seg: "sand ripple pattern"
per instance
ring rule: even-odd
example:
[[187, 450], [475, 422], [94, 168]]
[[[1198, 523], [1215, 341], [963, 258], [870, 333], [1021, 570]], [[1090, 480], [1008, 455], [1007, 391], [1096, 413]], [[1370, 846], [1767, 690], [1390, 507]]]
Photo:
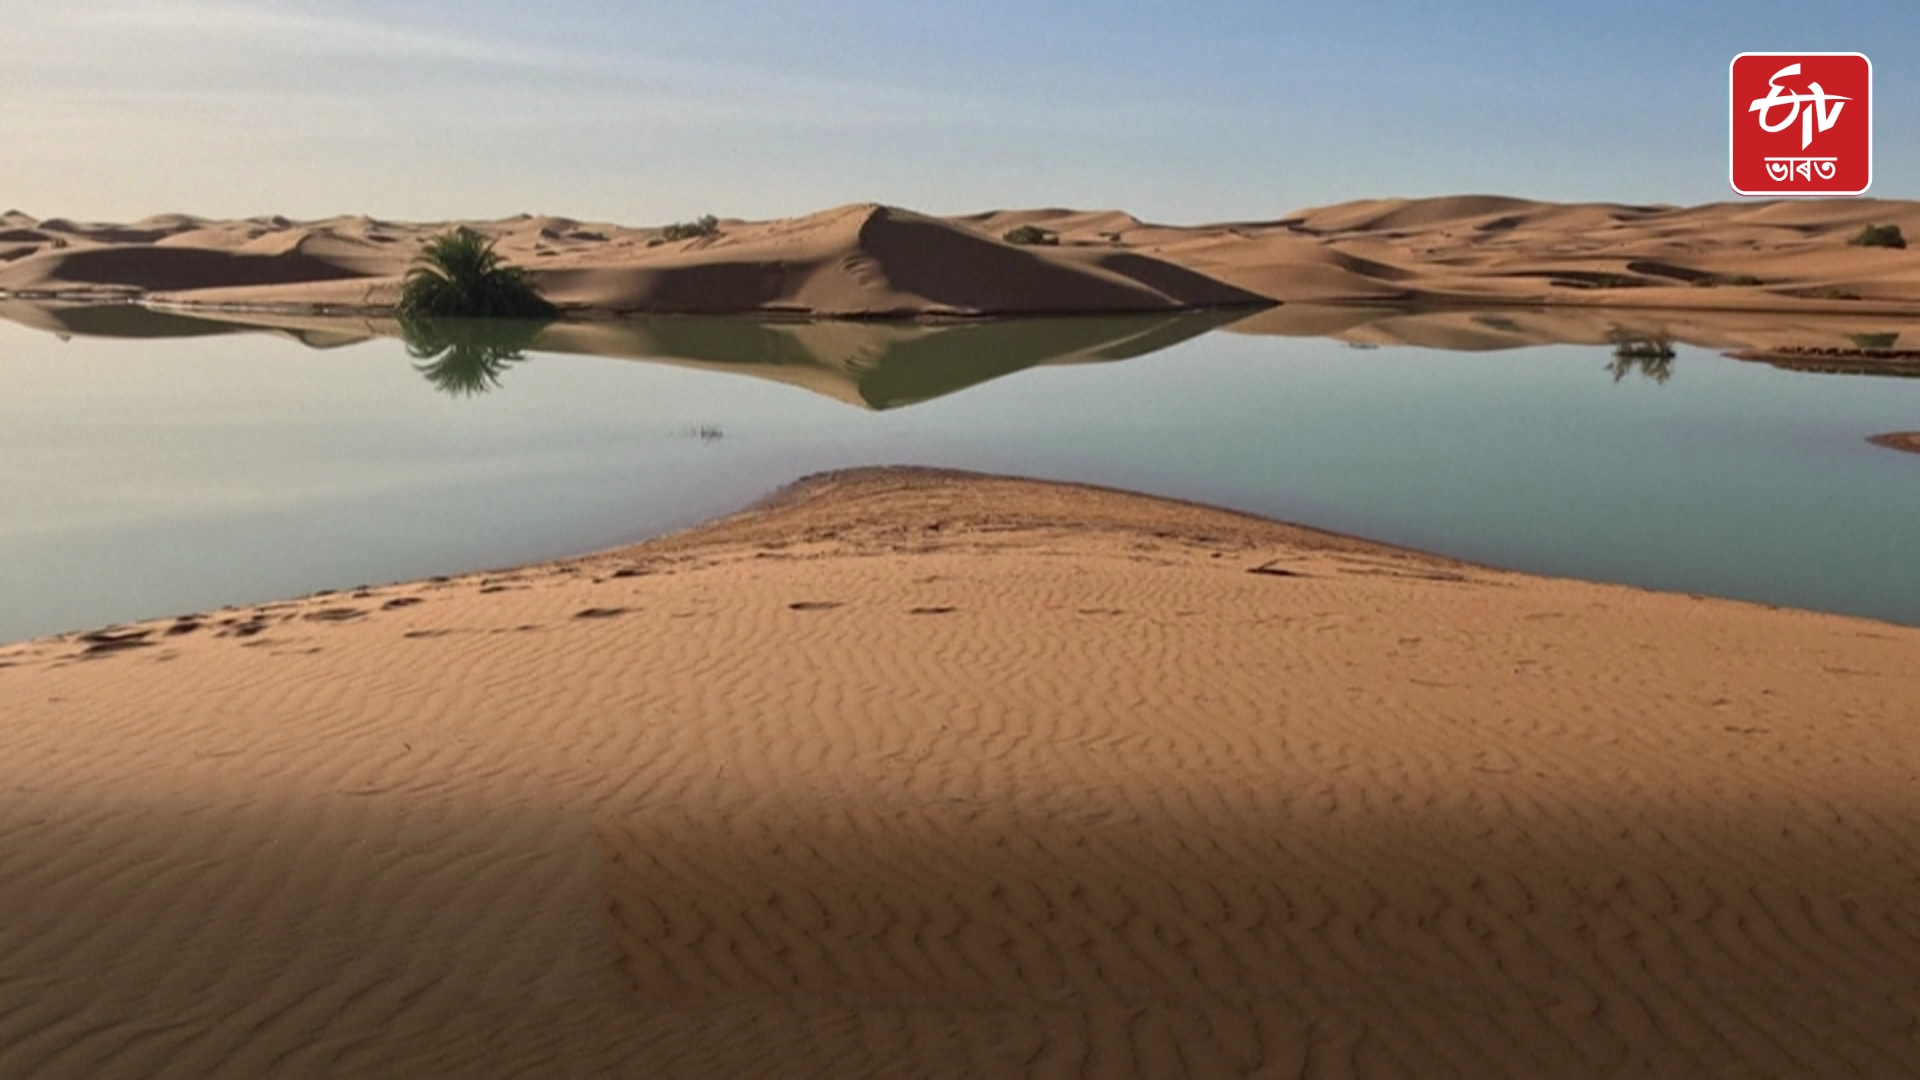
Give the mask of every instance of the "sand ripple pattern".
[[1508, 574], [1186, 505], [1090, 489], [891, 469], [821, 479], [746, 515], [638, 548], [523, 570], [323, 596], [0, 648], [0, 1076], [1913, 1076], [1920, 1067], [1920, 630]]

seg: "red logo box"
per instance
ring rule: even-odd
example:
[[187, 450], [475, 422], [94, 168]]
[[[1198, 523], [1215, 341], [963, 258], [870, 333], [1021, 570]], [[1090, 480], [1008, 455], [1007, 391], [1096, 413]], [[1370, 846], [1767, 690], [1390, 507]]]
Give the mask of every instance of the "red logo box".
[[1734, 191], [1745, 196], [1845, 196], [1865, 194], [1871, 183], [1872, 165], [1871, 62], [1860, 53], [1742, 53], [1731, 64], [1730, 182]]

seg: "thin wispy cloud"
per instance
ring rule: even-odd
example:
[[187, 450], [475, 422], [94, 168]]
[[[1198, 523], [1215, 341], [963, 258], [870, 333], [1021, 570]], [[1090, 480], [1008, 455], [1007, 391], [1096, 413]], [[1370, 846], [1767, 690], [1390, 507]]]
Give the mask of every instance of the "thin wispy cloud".
[[[722, 120], [763, 124], [804, 124], [831, 129], [905, 124], [1022, 130], [1091, 125], [1114, 127], [1193, 122], [1192, 110], [1136, 101], [1079, 102], [1010, 96], [983, 89], [958, 92], [887, 82], [838, 79], [732, 63], [626, 51], [551, 47], [494, 36], [479, 36], [443, 25], [413, 24], [343, 11], [226, 0], [123, 0], [79, 8], [50, 8], [41, 17], [60, 36], [83, 34], [95, 49], [121, 50], [137, 72], [146, 62], [182, 66], [199, 62], [271, 76], [247, 93], [260, 97], [366, 101], [384, 92], [340, 83], [287, 90], [274, 85], [290, 78], [290, 61], [421, 66], [395, 72], [428, 83], [436, 66], [513, 91], [547, 123], [565, 123], [571, 115], [618, 116], [626, 123], [696, 124]], [[192, 92], [158, 85], [142, 91], [181, 99]], [[448, 96], [473, 93], [469, 84], [448, 84]], [[409, 103], [384, 99], [388, 108], [405, 109]]]
[[[218, 213], [240, 198], [248, 211], [490, 214], [540, 206], [571, 214], [650, 218], [714, 209], [796, 213], [860, 197], [966, 210], [999, 203], [1119, 205], [1164, 220], [1266, 216], [1351, 197], [1497, 190], [1531, 196], [1684, 202], [1726, 197], [1723, 81], [1727, 60], [1757, 37], [1792, 36], [1809, 49], [1858, 48], [1920, 32], [1920, 11], [1838, 9], [1813, 32], [1787, 0], [1727, 0], [1725, 24], [1695, 12], [1685, 33], [1644, 35], [1628, 16], [1666, 10], [1649, 0], [1625, 0], [1606, 12], [1491, 2], [1438, 10], [1412, 0], [1352, 5], [1274, 5], [1264, 0], [1200, 0], [1183, 7], [1007, 0], [918, 8], [909, 0], [708, 0], [692, 5], [630, 0], [225, 0], [0, 0], [10, 65], [0, 90], [0, 198], [84, 216], [147, 213], [156, 205]], [[1902, 196], [1920, 161], [1884, 127], [1875, 193]], [[1883, 63], [1876, 88], [1889, 124], [1920, 106], [1920, 84]]]

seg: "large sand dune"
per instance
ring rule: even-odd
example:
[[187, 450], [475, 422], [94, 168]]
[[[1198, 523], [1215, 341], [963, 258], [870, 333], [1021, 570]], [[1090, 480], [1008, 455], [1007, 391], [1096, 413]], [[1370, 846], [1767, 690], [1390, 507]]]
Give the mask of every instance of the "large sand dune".
[[[1148, 224], [1118, 211], [999, 211], [942, 219], [869, 203], [771, 222], [721, 221], [717, 235], [666, 241], [661, 230], [529, 216], [475, 224], [510, 260], [530, 268], [551, 298], [575, 312], [758, 313], [818, 317], [948, 317], [1052, 313], [1151, 312], [1283, 302], [1574, 306], [1920, 314], [1920, 251], [1848, 244], [1867, 224], [1894, 224], [1920, 237], [1920, 203], [1868, 199], [1723, 203], [1690, 208], [1537, 202], [1491, 195], [1364, 201], [1305, 211], [1271, 221], [1180, 227]], [[301, 310], [377, 310], [395, 303], [399, 278], [422, 241], [454, 223], [404, 224], [354, 216], [300, 223], [277, 217], [225, 222], [168, 214], [127, 225], [94, 225], [15, 214], [0, 219], [0, 291], [37, 295], [126, 295], [184, 304]], [[1051, 232], [1055, 245], [1013, 245], [1002, 238], [1021, 225]]]
[[595, 558], [224, 611], [0, 648], [0, 1076], [512, 1075], [761, 1076], [1902, 1076], [1920, 1070], [1919, 631], [1865, 621], [1498, 572], [1204, 508], [1082, 488], [909, 470], [832, 476], [738, 518]]

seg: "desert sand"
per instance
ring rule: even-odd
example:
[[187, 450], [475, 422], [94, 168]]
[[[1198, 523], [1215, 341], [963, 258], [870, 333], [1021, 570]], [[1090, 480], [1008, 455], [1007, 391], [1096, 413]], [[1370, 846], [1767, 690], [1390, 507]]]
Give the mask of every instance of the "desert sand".
[[[530, 268], [544, 292], [571, 314], [757, 314], [814, 318], [939, 318], [1027, 314], [1147, 313], [1307, 302], [1453, 306], [1579, 307], [1920, 315], [1920, 251], [1849, 245], [1865, 224], [1891, 224], [1920, 237], [1920, 202], [1863, 199], [1721, 203], [1694, 207], [1558, 204], [1492, 196], [1367, 200], [1304, 211], [1269, 221], [1180, 227], [1146, 223], [1122, 212], [1006, 211], [942, 218], [866, 203], [776, 222], [720, 221], [716, 235], [666, 241], [662, 230], [533, 215], [469, 224], [493, 238], [508, 261]], [[299, 222], [276, 216], [222, 222], [173, 213], [122, 225], [38, 219], [17, 211], [0, 218], [0, 292], [29, 297], [123, 297], [176, 306], [300, 312], [378, 312], [395, 304], [400, 276], [424, 240], [459, 223], [397, 223], [356, 216]], [[1003, 237], [1022, 226], [1045, 230], [1056, 243], [1015, 246]]]
[[1888, 433], [1871, 437], [1869, 441], [1883, 447], [1920, 454], [1920, 431]]
[[816, 478], [737, 518], [595, 557], [207, 613], [0, 648], [0, 1076], [938, 1076], [1901, 1076], [1920, 1069], [1920, 629], [1502, 572], [1211, 509], [1086, 488], [920, 470], [871, 470]]

